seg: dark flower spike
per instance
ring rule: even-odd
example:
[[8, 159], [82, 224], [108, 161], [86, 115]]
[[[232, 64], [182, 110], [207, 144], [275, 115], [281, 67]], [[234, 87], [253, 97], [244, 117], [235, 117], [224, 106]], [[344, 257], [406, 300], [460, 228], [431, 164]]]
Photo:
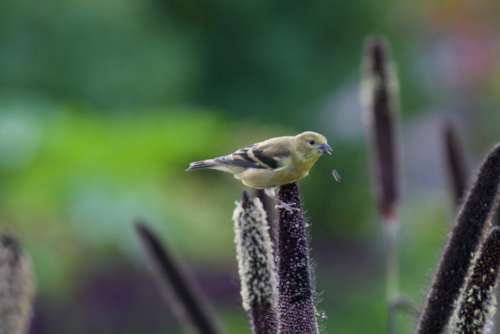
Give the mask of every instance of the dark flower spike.
[[13, 237], [5, 235], [0, 235], [0, 334], [24, 334], [28, 332], [32, 316], [35, 291], [35, 281], [29, 256], [23, 252], [19, 243]]
[[444, 150], [446, 161], [446, 166], [450, 188], [454, 204], [459, 207], [465, 194], [468, 177], [466, 162], [463, 146], [457, 133], [456, 130], [450, 122], [446, 122], [443, 127], [443, 134]]
[[362, 83], [362, 100], [365, 110], [365, 115], [368, 121], [372, 149], [373, 165], [375, 174], [374, 180], [379, 212], [387, 219], [391, 219], [394, 214], [399, 198], [399, 165], [398, 148], [396, 144], [398, 109], [399, 103], [397, 79], [394, 68], [390, 60], [390, 53], [388, 44], [384, 38], [378, 37], [368, 38], [365, 44], [365, 54], [363, 62], [364, 73]]
[[497, 145], [488, 155], [480, 168], [477, 178], [465, 199], [440, 261], [436, 274], [417, 327], [417, 334], [438, 334], [443, 332], [453, 311], [454, 304], [464, 283], [469, 268], [480, 241], [483, 228], [494, 205], [500, 179], [500, 145]]
[[233, 216], [238, 265], [241, 284], [241, 293], [244, 309], [248, 312], [252, 325], [252, 332], [256, 334], [272, 334], [277, 333], [277, 317], [276, 313], [277, 285], [276, 273], [272, 242], [269, 233], [269, 227], [265, 211], [259, 198], [250, 199], [248, 193], [244, 191], [242, 201], [237, 204]]
[[205, 299], [184, 268], [176, 260], [151, 229], [143, 222], [135, 222], [136, 232], [147, 255], [152, 271], [167, 302], [172, 308], [187, 327], [194, 332], [202, 334], [217, 334], [222, 332], [209, 309]]
[[397, 215], [397, 208], [399, 200], [400, 187], [399, 172], [399, 155], [397, 141], [397, 131], [399, 100], [397, 75], [390, 59], [390, 50], [388, 42], [382, 37], [371, 37], [365, 43], [365, 54], [363, 60], [363, 75], [361, 96], [370, 135], [370, 140], [373, 170], [374, 174], [373, 181], [379, 214], [383, 223], [386, 253], [386, 291], [388, 306], [388, 333], [395, 333], [395, 306], [401, 298], [399, 288], [398, 249], [399, 223]]
[[279, 299], [278, 313], [279, 319], [279, 334], [316, 334], [318, 330], [314, 300], [314, 289], [312, 283], [312, 273], [309, 255], [309, 238], [304, 218], [299, 189], [296, 183], [291, 183], [280, 187], [278, 194], [279, 241]]
[[494, 314], [496, 308], [495, 297], [495, 291], [500, 262], [500, 226], [494, 226], [491, 230], [483, 244], [469, 276], [467, 280], [466, 287], [462, 293], [449, 327], [450, 334], [482, 334], [487, 324], [491, 319]]

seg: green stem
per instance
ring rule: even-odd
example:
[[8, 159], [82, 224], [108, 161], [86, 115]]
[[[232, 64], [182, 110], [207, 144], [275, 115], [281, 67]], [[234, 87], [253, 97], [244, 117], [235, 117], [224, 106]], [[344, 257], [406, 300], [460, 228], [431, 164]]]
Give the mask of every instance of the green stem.
[[383, 222], [383, 226], [385, 246], [386, 268], [386, 293], [388, 321], [388, 334], [396, 334], [396, 318], [397, 308], [393, 307], [400, 299], [399, 282], [399, 261], [398, 252], [399, 230], [399, 223], [398, 219], [394, 217], [395, 218], [385, 218]]

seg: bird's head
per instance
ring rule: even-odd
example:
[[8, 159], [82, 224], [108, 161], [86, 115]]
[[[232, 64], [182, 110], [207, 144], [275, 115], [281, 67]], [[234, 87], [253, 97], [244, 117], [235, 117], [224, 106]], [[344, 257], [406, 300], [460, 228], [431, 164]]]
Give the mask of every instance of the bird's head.
[[322, 155], [326, 153], [331, 155], [333, 153], [333, 149], [331, 147], [327, 142], [326, 138], [322, 135], [318, 133], [310, 131], [306, 131], [295, 136], [296, 146], [298, 152], [306, 159], [317, 159]]

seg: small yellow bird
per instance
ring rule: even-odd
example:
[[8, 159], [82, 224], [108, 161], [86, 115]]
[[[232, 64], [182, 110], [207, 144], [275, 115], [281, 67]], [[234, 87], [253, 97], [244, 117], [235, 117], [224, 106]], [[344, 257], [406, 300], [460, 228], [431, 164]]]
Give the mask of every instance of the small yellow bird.
[[270, 188], [298, 181], [308, 175], [309, 171], [323, 154], [332, 154], [332, 149], [323, 135], [311, 131], [307, 131], [294, 136], [286, 136], [273, 138], [240, 149], [231, 154], [211, 159], [191, 163], [187, 169], [189, 171], [200, 169], [214, 169], [233, 174], [235, 178], [241, 181], [245, 185], [257, 189]]

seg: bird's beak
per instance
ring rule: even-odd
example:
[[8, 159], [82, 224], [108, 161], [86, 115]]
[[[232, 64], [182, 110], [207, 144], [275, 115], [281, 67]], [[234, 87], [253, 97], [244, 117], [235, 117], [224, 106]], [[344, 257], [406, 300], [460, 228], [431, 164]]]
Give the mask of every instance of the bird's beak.
[[324, 153], [331, 155], [333, 152], [333, 150], [331, 146], [325, 143], [326, 144], [323, 144], [319, 145], [319, 149], [322, 154], [326, 154]]

